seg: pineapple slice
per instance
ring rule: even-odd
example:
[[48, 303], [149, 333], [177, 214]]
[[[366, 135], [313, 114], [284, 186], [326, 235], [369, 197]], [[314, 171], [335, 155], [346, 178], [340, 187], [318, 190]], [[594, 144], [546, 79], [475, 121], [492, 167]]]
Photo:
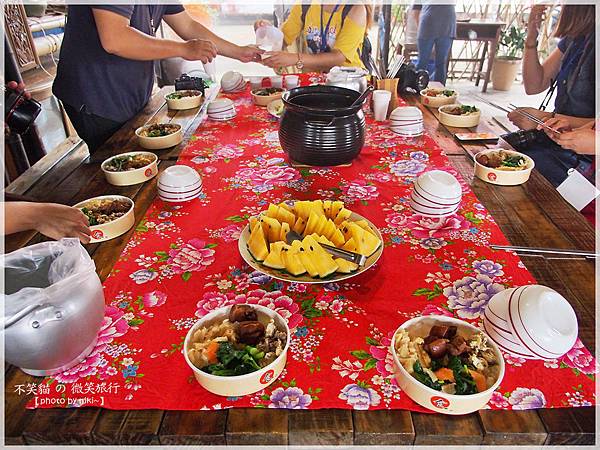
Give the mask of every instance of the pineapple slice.
[[290, 227], [294, 225], [296, 220], [296, 219], [295, 215], [291, 212], [279, 206], [277, 215], [275, 218], [281, 223], [287, 223]]
[[337, 259], [333, 259], [338, 266], [338, 268], [337, 272], [344, 273], [350, 273], [355, 271], [358, 269], [358, 265], [352, 262], [345, 260], [341, 258], [335, 258]]
[[281, 252], [283, 261], [285, 265], [285, 270], [289, 273], [294, 276], [299, 276], [306, 273], [306, 269], [302, 263], [299, 257], [299, 249], [300, 241], [294, 241], [298, 243], [294, 248], [294, 245], [290, 246], [286, 246], [282, 248]]
[[263, 261], [267, 257], [269, 253], [265, 236], [261, 223], [257, 222], [251, 232], [251, 234], [247, 244], [249, 251], [254, 258], [259, 261]]
[[264, 233], [266, 235], [268, 242], [272, 243], [280, 240], [281, 225], [279, 221], [271, 217], [265, 216], [261, 218], [261, 221]]
[[334, 221], [340, 211], [344, 208], [344, 203], [341, 201], [333, 201], [331, 204], [330, 216], [328, 217]]
[[339, 229], [335, 229], [335, 230], [334, 234], [330, 238], [333, 243], [336, 247], [340, 248], [344, 245], [345, 241], [345, 239], [343, 234]]
[[280, 241], [287, 242], [287, 234], [288, 234], [290, 230], [290, 226], [288, 223], [284, 222], [281, 225], [281, 229], [279, 239]]
[[282, 258], [282, 249], [285, 244], [279, 241], [272, 244], [268, 255], [262, 263], [264, 265], [271, 268], [275, 269], [280, 270], [285, 268], [285, 264]]
[[357, 248], [357, 247], [353, 238], [350, 238], [342, 247], [342, 249], [354, 252], [356, 253], [358, 251]]
[[319, 222], [319, 216], [313, 211], [311, 211], [308, 221], [304, 230], [304, 234], [307, 235], [314, 233]]
[[319, 216], [319, 220], [313, 231], [319, 235], [323, 234], [323, 231], [326, 225], [327, 225], [327, 221], [328, 219], [323, 215], [321, 216]]
[[264, 214], [268, 217], [277, 218], [278, 214], [279, 208], [277, 205], [270, 203], [267, 212]]
[[374, 253], [377, 249], [381, 243], [378, 237], [373, 235], [354, 223], [350, 223], [349, 227], [352, 234], [352, 238], [356, 245], [358, 253], [368, 257]]
[[300, 242], [295, 240], [293, 244], [297, 243], [299, 244], [298, 251], [298, 257], [300, 261], [304, 267], [311, 277], [319, 277], [319, 271], [317, 270], [315, 262], [313, 260], [313, 255], [308, 251], [310, 246], [304, 244], [304, 241]]
[[335, 224], [338, 225], [342, 223], [344, 221], [348, 220], [352, 214], [352, 211], [349, 210], [345, 208], [342, 208], [337, 215], [334, 221]]
[[311, 236], [306, 236], [303, 241], [302, 247], [307, 251], [320, 277], [324, 278], [337, 271], [338, 267], [330, 254], [324, 250], [318, 242]]
[[327, 239], [331, 239], [335, 232], [337, 228], [333, 221], [330, 219], [328, 219], [325, 226], [321, 231], [320, 235], [321, 234], [327, 238]]
[[299, 217], [298, 217], [292, 229], [296, 232], [296, 233], [301, 234], [303, 233], [305, 229], [307, 224], [307, 220], [305, 218]]
[[331, 209], [332, 201], [328, 200], [327, 200], [323, 202], [323, 208], [325, 215], [327, 218], [331, 218]]

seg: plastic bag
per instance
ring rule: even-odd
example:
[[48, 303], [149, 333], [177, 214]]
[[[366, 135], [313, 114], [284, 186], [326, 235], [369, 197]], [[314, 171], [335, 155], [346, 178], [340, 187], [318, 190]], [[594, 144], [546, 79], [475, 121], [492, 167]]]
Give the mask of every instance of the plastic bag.
[[5, 336], [6, 360], [33, 374], [42, 375], [64, 368], [75, 363], [87, 354], [94, 344], [104, 317], [105, 306], [102, 285], [95, 271], [95, 264], [77, 239], [66, 238], [59, 241], [45, 242], [20, 249], [3, 257], [3, 266], [5, 277], [5, 291], [2, 295], [4, 306], [3, 332]]
[[278, 29], [271, 25], [258, 27], [256, 33], [256, 43], [258, 47], [266, 51], [281, 51], [283, 47], [283, 43], [284, 37], [283, 33]]

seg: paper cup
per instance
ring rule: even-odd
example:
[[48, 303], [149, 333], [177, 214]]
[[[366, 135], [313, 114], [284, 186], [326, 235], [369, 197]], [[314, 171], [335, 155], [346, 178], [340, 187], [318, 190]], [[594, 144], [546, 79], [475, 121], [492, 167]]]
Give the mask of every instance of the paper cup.
[[272, 76], [270, 77], [269, 77], [271, 84], [272, 87], [278, 88], [282, 88], [283, 82], [283, 77], [281, 76]]
[[387, 117], [388, 108], [390, 103], [392, 94], [386, 90], [375, 90], [372, 95], [373, 101], [373, 109], [374, 117], [376, 121], [384, 121]]
[[284, 79], [285, 88], [289, 90], [295, 88], [299, 86], [299, 76], [295, 75], [286, 75]]

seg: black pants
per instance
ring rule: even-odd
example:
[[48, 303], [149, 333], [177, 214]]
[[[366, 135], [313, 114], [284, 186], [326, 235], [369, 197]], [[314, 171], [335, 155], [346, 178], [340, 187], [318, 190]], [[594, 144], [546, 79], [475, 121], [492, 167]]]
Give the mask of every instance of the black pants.
[[67, 104], [63, 105], [74, 127], [78, 134], [86, 143], [89, 149], [90, 153], [92, 153], [114, 134], [117, 130], [121, 128], [124, 123], [118, 122], [89, 113], [85, 111], [85, 106], [79, 110]]

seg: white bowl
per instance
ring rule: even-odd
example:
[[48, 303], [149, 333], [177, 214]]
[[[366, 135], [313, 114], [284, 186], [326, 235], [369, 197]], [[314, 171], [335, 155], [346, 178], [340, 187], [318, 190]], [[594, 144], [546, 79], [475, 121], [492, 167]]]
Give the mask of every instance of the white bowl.
[[167, 189], [173, 191], [184, 191], [194, 187], [200, 182], [201, 184], [201, 176], [194, 168], [184, 165], [178, 164], [166, 168], [160, 175], [158, 181], [159, 188]]
[[429, 217], [435, 217], [440, 218], [449, 216], [454, 214], [458, 209], [458, 205], [448, 208], [433, 208], [422, 205], [413, 198], [411, 198], [409, 202], [411, 209], [418, 214]]
[[207, 111], [209, 113], [216, 113], [228, 110], [228, 109], [235, 108], [234, 102], [230, 99], [225, 97], [218, 97], [212, 101], [208, 106]]
[[[101, 168], [108, 182], [113, 185], [118, 186], [125, 186], [132, 185], [144, 182], [154, 177], [158, 172], [158, 158], [155, 153], [147, 152], [129, 152], [110, 157], [101, 163]], [[105, 168], [110, 161], [115, 158], [122, 157], [132, 155], [143, 155], [152, 157], [152, 162], [145, 166], [140, 168], [131, 170], [118, 172], [110, 171]]]
[[519, 343], [510, 332], [507, 333], [497, 327], [484, 315], [483, 323], [484, 331], [497, 345], [503, 352], [510, 354], [516, 357], [527, 359], [536, 359], [535, 355], [532, 354]]
[[474, 174], [480, 179], [488, 183], [500, 185], [518, 185], [527, 182], [534, 167], [535, 163], [533, 159], [527, 155], [517, 152], [503, 149], [505, 152], [523, 157], [528, 162], [525, 169], [514, 171], [508, 171], [492, 168], [485, 166], [478, 161], [478, 156], [497, 151], [499, 149], [490, 149], [478, 153], [475, 158], [475, 165]]
[[437, 209], [437, 208], [442, 209], [455, 208], [459, 206], [462, 198], [454, 199], [449, 200], [436, 198], [431, 196], [414, 186], [411, 194], [411, 198], [416, 202], [421, 205], [427, 207]]
[[236, 88], [240, 83], [244, 81], [242, 74], [236, 71], [229, 71], [224, 73], [221, 79], [221, 86], [224, 91], [230, 91]]
[[197, 199], [203, 188], [199, 187], [193, 191], [183, 194], [169, 194], [159, 190], [159, 198], [164, 201], [169, 202], [185, 202]]
[[[487, 404], [496, 388], [501, 384], [505, 370], [504, 360], [498, 346], [490, 339], [488, 341], [497, 358], [500, 369], [498, 378], [494, 384], [485, 391], [469, 395], [458, 395], [450, 394], [430, 388], [421, 383], [406, 371], [400, 362], [396, 353], [395, 342], [397, 330], [394, 334], [390, 348], [395, 364], [394, 375], [399, 386], [411, 399], [427, 409], [445, 414], [456, 415], [466, 414], [484, 408]], [[408, 320], [401, 325], [399, 329], [405, 329], [416, 336], [425, 337], [433, 325], [445, 324], [457, 326], [460, 334], [468, 338], [475, 333], [481, 333], [481, 330], [466, 322], [461, 320], [444, 316], [422, 316]]]
[[[455, 90], [451, 89], [435, 88], [427, 88], [420, 91], [421, 103], [426, 106], [430, 108], [437, 108], [444, 105], [449, 104], [455, 104], [457, 100], [458, 94]], [[426, 95], [426, 92], [431, 90], [438, 91], [451, 90], [455, 93], [451, 96], [430, 96]]]
[[414, 186], [420, 195], [431, 201], [439, 200], [441, 202], [454, 203], [462, 198], [462, 189], [457, 179], [450, 173], [440, 170], [431, 170], [420, 175], [415, 181]]
[[201, 180], [191, 185], [178, 187], [172, 187], [159, 184], [157, 188], [159, 195], [172, 196], [185, 196], [189, 195], [194, 192], [201, 190], [202, 186]]
[[391, 112], [390, 116], [390, 120], [420, 120], [422, 123], [423, 117], [422, 113], [419, 108], [412, 106], [401, 106], [396, 108]]
[[285, 367], [287, 359], [287, 353], [290, 343], [290, 331], [286, 321], [280, 314], [269, 308], [260, 305], [252, 304], [251, 306], [256, 309], [260, 322], [266, 322], [273, 318], [279, 330], [286, 330], [287, 340], [283, 352], [270, 364], [258, 371], [243, 375], [226, 377], [209, 374], [199, 369], [191, 363], [187, 354], [193, 334], [199, 328], [227, 318], [229, 314], [230, 306], [223, 307], [215, 310], [203, 317], [193, 325], [187, 334], [184, 342], [183, 351], [185, 361], [192, 370], [197, 381], [207, 390], [218, 395], [233, 397], [248, 395], [263, 390], [277, 379]]
[[578, 335], [578, 329], [577, 318], [573, 309], [567, 300], [558, 293], [550, 288], [539, 285], [529, 285], [520, 287], [511, 293], [508, 304], [508, 324], [512, 333], [526, 349], [538, 357], [544, 359], [555, 359], [561, 357], [573, 347]]

